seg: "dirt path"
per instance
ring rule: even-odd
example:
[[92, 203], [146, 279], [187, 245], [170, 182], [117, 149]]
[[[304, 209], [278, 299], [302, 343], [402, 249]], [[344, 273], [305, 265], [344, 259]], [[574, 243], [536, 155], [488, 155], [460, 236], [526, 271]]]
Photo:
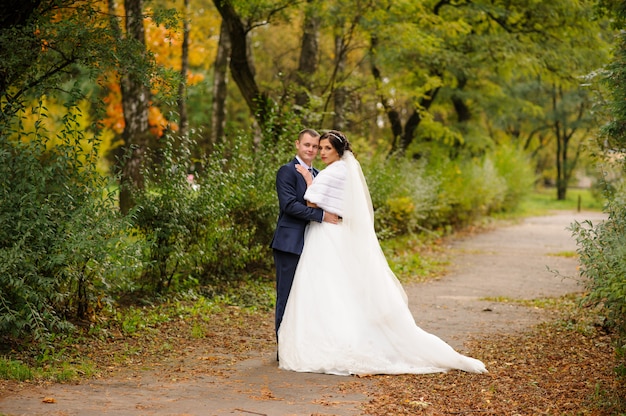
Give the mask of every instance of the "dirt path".
[[[162, 372], [147, 371], [122, 377], [90, 381], [77, 385], [55, 384], [43, 387], [31, 387], [0, 393], [0, 415], [182, 415], [338, 415], [347, 416], [360, 414], [359, 405], [368, 400], [367, 391], [372, 379], [286, 372], [277, 369], [274, 353], [265, 352], [223, 370], [219, 375], [196, 374], [192, 368], [183, 368], [164, 377]], [[452, 243], [453, 263], [450, 274], [437, 281], [407, 286], [409, 302], [417, 322], [422, 328], [439, 336], [462, 352], [465, 341], [471, 337], [480, 337], [495, 333], [522, 330], [549, 318], [545, 311], [508, 302], [513, 299], [531, 299], [557, 296], [581, 290], [575, 280], [556, 277], [548, 268], [570, 276], [576, 275], [576, 260], [562, 254], [575, 251], [577, 245], [566, 227], [574, 220], [601, 220], [603, 214], [559, 212], [549, 216], [529, 218], [519, 224], [499, 228]], [[53, 398], [55, 403], [44, 403], [46, 398]]]

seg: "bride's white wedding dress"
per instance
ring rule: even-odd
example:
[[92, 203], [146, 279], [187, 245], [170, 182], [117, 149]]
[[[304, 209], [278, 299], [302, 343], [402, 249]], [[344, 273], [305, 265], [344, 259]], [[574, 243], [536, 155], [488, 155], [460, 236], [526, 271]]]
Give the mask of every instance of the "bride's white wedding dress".
[[350, 151], [345, 153], [341, 160], [334, 162], [318, 174], [304, 197], [326, 210], [343, 216], [343, 222], [337, 225], [328, 223], [311, 223], [306, 230], [304, 250], [300, 259], [282, 322], [278, 332], [279, 367], [286, 370], [346, 375], [427, 373], [442, 372], [455, 369], [479, 373], [487, 371], [481, 361], [460, 354], [442, 340], [417, 326], [409, 309], [406, 295], [401, 285], [389, 267], [375, 235], [371, 199], [359, 164]]

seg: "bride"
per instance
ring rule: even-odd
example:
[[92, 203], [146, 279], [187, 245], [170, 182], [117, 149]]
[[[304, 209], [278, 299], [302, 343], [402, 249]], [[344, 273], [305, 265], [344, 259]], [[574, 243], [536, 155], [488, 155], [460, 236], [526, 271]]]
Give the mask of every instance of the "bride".
[[314, 178], [305, 168], [298, 169], [309, 185], [305, 197], [309, 204], [317, 206], [342, 217], [342, 222], [338, 224], [311, 222], [306, 231], [304, 248], [297, 269], [283, 319], [278, 331], [279, 367], [286, 370], [344, 375], [395, 374], [416, 374], [440, 372], [456, 369], [483, 374], [487, 370], [481, 361], [460, 354], [442, 340], [417, 326], [408, 307], [407, 297], [401, 285], [389, 267], [375, 234], [373, 209], [368, 188], [359, 163], [355, 158], [345, 135], [332, 129], [320, 137], [320, 157], [327, 167]]

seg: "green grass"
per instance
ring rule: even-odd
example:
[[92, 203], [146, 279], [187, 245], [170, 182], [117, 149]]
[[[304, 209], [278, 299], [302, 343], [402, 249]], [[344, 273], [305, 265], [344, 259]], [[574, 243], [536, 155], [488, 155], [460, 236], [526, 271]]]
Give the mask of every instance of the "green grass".
[[380, 241], [381, 247], [393, 272], [400, 281], [404, 284], [428, 281], [442, 276], [445, 272], [450, 263], [449, 252], [446, 248], [437, 242], [432, 235], [423, 235], [411, 234], [396, 237], [388, 240], [384, 240]]
[[33, 379], [33, 373], [29, 366], [20, 361], [5, 357], [0, 357], [0, 378], [5, 379], [10, 379], [20, 381], [25, 381]]
[[535, 215], [543, 215], [554, 210], [568, 210], [577, 211], [580, 205], [580, 210], [585, 211], [602, 211], [605, 202], [604, 199], [599, 199], [594, 195], [590, 189], [571, 188], [567, 191], [565, 200], [557, 200], [556, 188], [540, 188], [529, 194], [527, 198], [522, 201], [515, 214], [522, 216]]
[[495, 297], [485, 297], [480, 300], [482, 300], [491, 302], [516, 304], [528, 307], [531, 307], [543, 309], [551, 309], [572, 311], [577, 303], [580, 301], [575, 293], [556, 298], [549, 298], [521, 299], [501, 296]]
[[563, 251], [559, 252], [553, 253], [548, 253], [548, 256], [557, 257], [572, 258], [576, 258], [578, 255], [578, 253], [574, 251]]
[[76, 359], [67, 360], [69, 359], [60, 355], [53, 358], [49, 357], [41, 363], [29, 365], [18, 359], [14, 359], [9, 357], [0, 357], [0, 379], [21, 381], [44, 380], [49, 380], [57, 382], [66, 382], [76, 380], [83, 377], [89, 377], [95, 374], [97, 371], [93, 363], [88, 358], [82, 358], [79, 363]]

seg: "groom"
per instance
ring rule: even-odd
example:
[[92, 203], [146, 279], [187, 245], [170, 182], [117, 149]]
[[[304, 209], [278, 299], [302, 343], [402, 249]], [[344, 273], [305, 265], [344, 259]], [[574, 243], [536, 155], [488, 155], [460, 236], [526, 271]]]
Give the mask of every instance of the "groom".
[[276, 176], [276, 187], [280, 209], [276, 229], [271, 244], [273, 252], [276, 270], [276, 297], [275, 330], [277, 335], [279, 327], [281, 323], [299, 259], [303, 249], [305, 228], [310, 221], [318, 221], [337, 222], [337, 216], [317, 208], [307, 207], [304, 195], [307, 187], [304, 178], [295, 168], [296, 164], [301, 164], [310, 170], [314, 176], [319, 172], [311, 166], [318, 153], [320, 134], [312, 129], [304, 129], [299, 134], [295, 144], [297, 152], [295, 158], [290, 162], [280, 167]]

